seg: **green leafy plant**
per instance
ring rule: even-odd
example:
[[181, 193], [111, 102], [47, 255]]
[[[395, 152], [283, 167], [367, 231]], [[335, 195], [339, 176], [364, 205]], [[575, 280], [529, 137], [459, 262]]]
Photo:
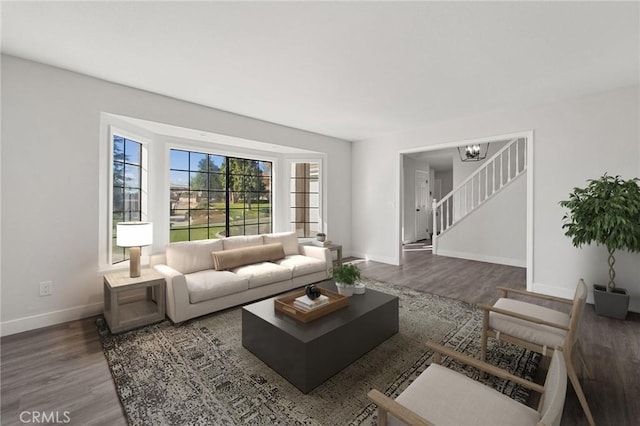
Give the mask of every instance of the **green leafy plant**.
[[605, 173], [601, 178], [588, 180], [588, 186], [584, 188], [575, 188], [569, 195], [569, 199], [558, 203], [563, 207], [567, 208], [569, 212], [563, 216], [565, 235], [571, 238], [574, 246], [579, 248], [584, 244], [595, 243], [606, 247], [608, 251], [609, 279], [607, 286], [607, 291], [612, 291], [615, 287], [614, 254], [616, 250], [640, 251], [640, 179], [634, 178], [625, 181], [618, 176], [609, 176]]
[[344, 284], [345, 285], [354, 285], [360, 278], [360, 272], [356, 265], [350, 264], [344, 264], [332, 270], [333, 278], [335, 282]]
[[326, 237], [326, 234], [321, 232], [320, 232], [315, 235], [318, 237]]

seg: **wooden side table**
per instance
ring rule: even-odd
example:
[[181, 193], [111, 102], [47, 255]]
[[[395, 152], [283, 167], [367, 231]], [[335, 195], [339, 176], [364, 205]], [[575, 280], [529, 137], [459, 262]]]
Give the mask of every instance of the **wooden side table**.
[[[104, 316], [112, 333], [118, 333], [152, 323], [164, 320], [165, 316], [165, 280], [162, 275], [151, 269], [142, 269], [140, 277], [131, 278], [129, 271], [104, 275]], [[146, 294], [142, 297], [129, 297], [130, 301], [122, 300], [139, 292], [144, 289]]]
[[333, 252], [334, 251], [337, 253], [337, 257], [336, 261], [332, 262], [337, 266], [341, 266], [343, 262], [342, 261], [342, 246], [338, 244], [335, 244], [331, 243], [323, 246]]

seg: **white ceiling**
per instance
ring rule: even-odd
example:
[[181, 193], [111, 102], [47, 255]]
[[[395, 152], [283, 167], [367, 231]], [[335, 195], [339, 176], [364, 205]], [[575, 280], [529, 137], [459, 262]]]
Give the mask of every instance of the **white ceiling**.
[[56, 66], [122, 84], [280, 124], [350, 140], [357, 140], [486, 111], [541, 103], [639, 83], [640, 67], [639, 2], [578, 2], [161, 2], [2, 2], [2, 52]]

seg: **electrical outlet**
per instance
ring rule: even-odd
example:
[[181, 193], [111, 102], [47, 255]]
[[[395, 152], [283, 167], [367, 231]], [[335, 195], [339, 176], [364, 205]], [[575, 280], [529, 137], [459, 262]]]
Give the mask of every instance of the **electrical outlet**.
[[40, 287], [39, 294], [42, 298], [42, 296], [47, 296], [52, 295], [53, 291], [53, 282], [51, 281], [42, 281], [44, 282], [40, 282]]

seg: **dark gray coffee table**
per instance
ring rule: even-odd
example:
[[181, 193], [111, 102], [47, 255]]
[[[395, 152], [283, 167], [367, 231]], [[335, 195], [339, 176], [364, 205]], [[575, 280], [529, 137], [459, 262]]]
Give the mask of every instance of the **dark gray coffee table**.
[[[242, 345], [303, 392], [307, 393], [399, 331], [398, 297], [373, 290], [368, 288], [365, 294], [352, 296], [347, 307], [305, 324], [274, 310], [274, 298], [264, 300], [242, 307]], [[337, 292], [334, 282], [330, 280], [317, 284], [327, 289]]]

